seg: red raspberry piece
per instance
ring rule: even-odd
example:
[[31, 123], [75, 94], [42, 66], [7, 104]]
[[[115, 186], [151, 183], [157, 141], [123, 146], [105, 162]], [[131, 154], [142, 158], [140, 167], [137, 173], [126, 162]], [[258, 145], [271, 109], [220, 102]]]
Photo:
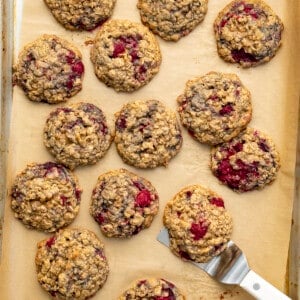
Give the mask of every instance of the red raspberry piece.
[[222, 116], [230, 114], [233, 110], [234, 112], [233, 106], [230, 104], [226, 104], [226, 106], [225, 104], [219, 112], [221, 116], [222, 114]]
[[103, 214], [104, 213], [99, 213], [96, 217], [95, 219], [98, 224], [101, 225], [105, 222], [105, 218]]
[[82, 75], [84, 72], [84, 66], [82, 62], [80, 61], [77, 62], [72, 65], [72, 70], [75, 74], [76, 72], [76, 75]]
[[115, 58], [119, 57], [120, 55], [120, 54], [124, 53], [126, 48], [125, 47], [125, 43], [123, 41], [119, 40], [114, 43], [114, 48], [112, 57]]
[[222, 198], [218, 198], [214, 197], [210, 199], [210, 203], [218, 207], [223, 207], [224, 209], [225, 205], [224, 207], [224, 202]]
[[116, 125], [119, 130], [121, 130], [125, 129], [127, 125], [126, 118], [124, 116], [120, 116], [117, 120]]
[[55, 239], [56, 239], [54, 235], [53, 237], [49, 238], [46, 242], [46, 246], [49, 248], [51, 248], [55, 243]]
[[231, 51], [231, 55], [235, 62], [257, 62], [257, 60], [253, 55], [246, 52], [245, 51], [242, 47], [241, 49], [235, 49]]
[[180, 257], [186, 260], [191, 260], [191, 258], [189, 254], [185, 251], [180, 250], [179, 253]]
[[137, 195], [135, 199], [135, 205], [139, 207], [148, 207], [150, 205], [151, 201], [151, 194], [148, 190], [144, 189], [145, 190], [141, 190]]
[[62, 202], [62, 205], [65, 206], [70, 205], [70, 203], [68, 201], [68, 197], [67, 197], [63, 195], [61, 195], [60, 198]]
[[194, 240], [198, 240], [204, 237], [208, 229], [208, 227], [203, 221], [199, 221], [199, 223], [192, 223], [190, 230], [191, 232], [194, 236]]
[[258, 144], [259, 148], [263, 151], [265, 152], [269, 152], [270, 150], [269, 146], [267, 145], [265, 140], [261, 140]]
[[75, 58], [75, 54], [74, 52], [70, 50], [66, 56], [66, 60], [68, 64], [73, 64]]

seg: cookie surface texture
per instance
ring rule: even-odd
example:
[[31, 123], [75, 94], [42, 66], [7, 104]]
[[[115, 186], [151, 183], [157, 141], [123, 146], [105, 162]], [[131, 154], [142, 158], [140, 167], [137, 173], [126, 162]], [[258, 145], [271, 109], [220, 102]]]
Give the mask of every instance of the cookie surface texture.
[[232, 231], [232, 220], [224, 207], [224, 201], [219, 195], [212, 191], [199, 185], [194, 185], [186, 187], [176, 194], [174, 198], [168, 202], [165, 208], [163, 220], [165, 226], [168, 230], [170, 238], [170, 248], [173, 253], [184, 260], [191, 260], [197, 262], [207, 262], [213, 257], [218, 255], [226, 248], [226, 244], [230, 239]]
[[247, 125], [251, 121], [252, 113], [251, 94], [244, 86], [236, 74], [211, 72], [201, 77], [197, 77], [188, 81], [183, 94], [178, 97], [177, 101], [179, 106], [178, 110], [182, 125], [186, 127], [191, 136], [200, 142], [213, 145], [228, 141], [239, 134]]
[[64, 227], [70, 224], [78, 214], [81, 195], [82, 191], [79, 186], [78, 181], [74, 174], [63, 166], [52, 162], [48, 162], [43, 164], [31, 163], [19, 174], [15, 178], [11, 191], [11, 206], [16, 218], [20, 220], [26, 227], [46, 232], [53, 232], [60, 228]]
[[211, 168], [214, 175], [223, 183], [235, 191], [242, 192], [250, 191], [256, 189], [261, 189], [275, 180], [280, 166], [280, 161], [279, 154], [272, 140], [268, 136], [261, 132], [252, 128], [248, 128], [238, 136], [230, 141], [212, 148], [211, 153]]
[[108, 276], [109, 268], [107, 260], [104, 251], [104, 246], [94, 233], [86, 229], [73, 228], [61, 230], [53, 236], [47, 239], [40, 241], [37, 245], [37, 251], [35, 261], [38, 281], [43, 288], [51, 295], [52, 299], [68, 300], [72, 299], [77, 300], [81, 300], [90, 299], [104, 284]]
[[182, 138], [181, 131], [174, 112], [166, 108], [162, 102], [155, 100], [143, 100], [126, 103], [122, 108], [120, 112], [116, 114], [116, 129], [115, 142], [118, 152], [125, 163], [141, 168], [154, 168], [158, 166], [166, 166], [169, 162], [179, 151], [182, 145]]
[[159, 70], [161, 59], [161, 55], [159, 45], [154, 35], [150, 32], [148, 28], [140, 24], [126, 20], [110, 20], [101, 27], [95, 39], [94, 44], [91, 50], [91, 60], [94, 66], [94, 70], [97, 77], [109, 87], [113, 87], [116, 91], [131, 92], [143, 86], [149, 82]]
[[230, 3], [220, 12], [214, 23], [214, 28], [219, 56], [228, 62], [235, 63], [247, 68], [267, 62], [275, 55], [281, 44], [281, 35], [284, 27], [281, 20], [265, 2], [261, 0], [246, 0], [242, 1], [238, 0]]
[[113, 10], [116, 0], [91, 0], [87, 1], [73, 0], [44, 0], [51, 12], [58, 22], [66, 28], [66, 29], [79, 31], [86, 30], [92, 30], [103, 23], [105, 21], [112, 15]]
[[112, 140], [112, 134], [107, 124], [106, 119], [101, 109], [90, 103], [79, 102], [65, 107], [61, 107], [51, 112], [46, 122], [44, 129], [44, 144], [58, 162], [63, 164], [71, 169], [81, 165], [95, 164], [97, 162], [105, 155], [109, 148]]
[[142, 300], [146, 299], [157, 300], [163, 300], [167, 299], [174, 300], [185, 300], [185, 297], [174, 284], [164, 279], [152, 278], [142, 279], [138, 280], [131, 285], [117, 300]]
[[157, 191], [149, 181], [139, 176], [124, 169], [120, 169], [105, 173], [98, 178], [97, 184], [93, 191], [90, 209], [90, 213], [97, 223], [98, 223], [103, 234], [109, 237], [128, 238], [139, 233], [141, 230], [149, 227], [158, 211], [159, 203]]
[[15, 73], [16, 83], [21, 87], [28, 98], [33, 101], [38, 102], [57, 103], [65, 101], [79, 92], [82, 88], [82, 82], [84, 70], [84, 66], [82, 62], [82, 56], [78, 49], [67, 41], [54, 35], [44, 35], [33, 42], [25, 46], [19, 55], [17, 63], [15, 67]]
[[168, 41], [176, 41], [190, 33], [198, 24], [202, 22], [207, 11], [207, 6], [208, 0], [181, 0], [177, 1], [169, 0], [139, 0], [137, 6], [140, 12], [142, 22], [156, 34]]

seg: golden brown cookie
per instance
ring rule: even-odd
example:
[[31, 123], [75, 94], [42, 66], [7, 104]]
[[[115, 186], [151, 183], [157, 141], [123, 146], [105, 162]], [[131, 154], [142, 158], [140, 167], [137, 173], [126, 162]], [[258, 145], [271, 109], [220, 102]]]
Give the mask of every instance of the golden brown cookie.
[[212, 148], [211, 153], [211, 168], [214, 175], [223, 183], [235, 191], [240, 192], [250, 191], [256, 189], [261, 189], [275, 180], [278, 171], [280, 167], [280, 158], [273, 141], [265, 134], [252, 128], [248, 128], [241, 133], [241, 134], [230, 141]]
[[219, 255], [226, 247], [227, 242], [229, 241], [232, 231], [232, 219], [225, 209], [223, 199], [216, 193], [206, 188], [199, 185], [194, 185], [186, 187], [176, 194], [173, 199], [168, 202], [165, 208], [163, 220], [165, 226], [168, 230], [170, 239], [170, 248], [173, 253], [185, 260], [190, 260], [201, 263], [209, 261], [213, 257]]
[[98, 179], [96, 186], [93, 191], [90, 209], [90, 213], [97, 223], [98, 223], [103, 234], [109, 237], [128, 238], [139, 233], [141, 230], [149, 227], [158, 211], [159, 203], [159, 198], [157, 192], [153, 186], [148, 180], [128, 171], [125, 169], [119, 169], [102, 174]]
[[28, 165], [21, 173], [16, 176], [11, 189], [11, 206], [15, 216], [28, 228], [35, 229], [47, 232], [53, 232], [60, 228], [67, 226], [74, 220], [78, 213], [82, 189], [79, 186], [76, 176], [62, 165], [51, 162], [41, 164], [33, 163]]
[[95, 73], [100, 80], [104, 82], [107, 86], [112, 87], [117, 91], [132, 92], [148, 83], [159, 70], [161, 62], [161, 55], [159, 45], [154, 36], [146, 27], [140, 24], [126, 20], [110, 20], [101, 27], [95, 39], [91, 52], [91, 60], [94, 66]]
[[66, 29], [82, 31], [83, 30], [92, 30], [107, 20], [112, 14], [113, 10], [116, 0], [90, 0], [86, 1], [74, 0], [44, 0], [53, 15], [59, 23], [63, 25]]
[[251, 94], [242, 83], [237, 75], [233, 74], [216, 72], [211, 72], [203, 76], [194, 78], [188, 81], [183, 94], [178, 97], [177, 101], [179, 106], [178, 110], [182, 124], [187, 128], [190, 135], [200, 142], [213, 145], [228, 141], [239, 134], [247, 125], [250, 122], [252, 115]]
[[190, 33], [198, 24], [202, 22], [206, 14], [208, 0], [176, 0], [178, 1], [170, 0], [138, 0], [137, 6], [140, 12], [142, 22], [156, 34], [168, 41], [176, 41]]
[[172, 158], [176, 156], [181, 148], [182, 144], [182, 138], [181, 131], [175, 113], [166, 108], [162, 102], [155, 100], [144, 100], [140, 101], [129, 102], [122, 107], [121, 111], [116, 114], [116, 129], [115, 142], [118, 152], [125, 163], [141, 168], [154, 168], [158, 166], [166, 166]]
[[54, 35], [44, 35], [33, 42], [25, 46], [19, 55], [14, 74], [16, 83], [21, 87], [28, 98], [33, 101], [38, 102], [57, 103], [65, 101], [79, 92], [82, 88], [82, 80], [84, 71], [84, 67], [81, 54], [78, 49], [67, 41]]
[[35, 261], [38, 281], [44, 290], [48, 292], [53, 299], [68, 300], [83, 300], [90, 299], [104, 284], [108, 276], [109, 270], [108, 262], [104, 253], [104, 246], [94, 233], [86, 229], [73, 228], [61, 230], [53, 236], [39, 242], [37, 246], [37, 251]]
[[112, 141], [112, 134], [107, 124], [105, 116], [100, 108], [90, 103], [79, 102], [65, 107], [60, 107], [50, 113], [44, 128], [44, 143], [47, 148], [54, 156], [58, 162], [63, 164], [71, 169], [80, 166], [97, 163], [106, 153], [108, 150]]
[[252, 67], [267, 62], [275, 55], [281, 44], [281, 35], [284, 27], [281, 20], [265, 2], [261, 0], [234, 0], [225, 7], [219, 14], [214, 23], [214, 28], [219, 56], [228, 62], [236, 63], [244, 67]]

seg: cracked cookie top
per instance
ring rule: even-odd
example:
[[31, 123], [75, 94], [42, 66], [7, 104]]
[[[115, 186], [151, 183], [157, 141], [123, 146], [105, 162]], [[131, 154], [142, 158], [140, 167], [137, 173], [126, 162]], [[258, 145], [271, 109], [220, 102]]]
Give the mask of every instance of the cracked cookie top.
[[102, 174], [98, 179], [97, 184], [93, 191], [90, 212], [92, 216], [99, 225], [103, 234], [110, 237], [128, 238], [139, 233], [141, 230], [149, 227], [158, 211], [159, 204], [158, 199], [158, 195], [152, 184], [147, 180], [139, 176], [124, 169], [119, 169]]
[[113, 10], [116, 0], [91, 0], [87, 1], [73, 0], [44, 0], [51, 12], [58, 22], [62, 25], [67, 29], [72, 30], [76, 30], [80, 31], [85, 30], [92, 30], [107, 20], [112, 14]]
[[209, 261], [213, 257], [219, 255], [226, 247], [227, 242], [229, 241], [232, 231], [232, 219], [225, 209], [224, 202], [219, 195], [212, 191], [199, 185], [192, 185], [184, 188], [169, 201], [165, 207], [163, 220], [164, 224], [168, 230], [170, 239], [170, 248], [173, 253], [184, 260], [190, 260], [201, 263]]
[[169, 162], [179, 151], [182, 145], [182, 138], [181, 131], [175, 113], [166, 108], [161, 101], [154, 100], [144, 100], [126, 103], [116, 115], [116, 130], [115, 141], [118, 152], [125, 163], [141, 168], [154, 168], [158, 166], [166, 166]]
[[53, 35], [44, 35], [31, 43], [26, 45], [19, 55], [17, 65], [16, 63], [14, 76], [17, 84], [21, 87], [28, 98], [33, 101], [38, 102], [57, 103], [65, 101], [79, 92], [82, 88], [82, 79], [84, 71], [84, 67], [81, 54], [77, 48], [65, 40]]
[[235, 0], [226, 6], [219, 14], [214, 23], [214, 29], [217, 43], [218, 53], [225, 61], [238, 64], [244, 67], [252, 67], [269, 61], [276, 53], [281, 44], [281, 35], [284, 27], [280, 19], [264, 1], [258, 0]]
[[137, 6], [140, 12], [142, 22], [156, 34], [168, 41], [176, 41], [190, 33], [198, 24], [202, 22], [207, 11], [207, 6], [208, 0], [181, 0], [177, 1], [171, 0], [139, 0]]
[[187, 128], [190, 135], [200, 142], [213, 145], [228, 141], [240, 133], [247, 125], [250, 122], [252, 115], [251, 94], [244, 86], [237, 75], [217, 72], [211, 72], [203, 76], [194, 78], [188, 81], [183, 94], [178, 97], [177, 101], [179, 106], [178, 110], [182, 124]]
[[28, 165], [21, 173], [16, 176], [11, 189], [11, 207], [14, 212], [15, 217], [20, 220], [26, 227], [46, 232], [53, 232], [60, 228], [64, 227], [70, 224], [78, 214], [81, 195], [82, 190], [79, 186], [76, 176], [62, 165], [51, 162], [41, 164], [33, 163]]
[[51, 237], [41, 241], [37, 245], [37, 251], [35, 261], [38, 281], [45, 291], [46, 290], [53, 299], [68, 300], [68, 299], [81, 300], [90, 299], [104, 284], [108, 276], [109, 268], [107, 260], [104, 251], [104, 246], [94, 233], [86, 229], [72, 228], [68, 228], [60, 231]]
[[154, 36], [146, 27], [140, 24], [126, 20], [110, 20], [101, 27], [94, 41], [94, 44], [91, 50], [91, 60], [94, 66], [95, 73], [100, 80], [110, 87], [113, 87], [116, 91], [131, 92], [143, 86], [149, 82], [159, 70], [161, 59], [161, 55], [159, 45]]
[[94, 164], [100, 160], [105, 155], [109, 148], [112, 141], [112, 134], [107, 124], [106, 119], [101, 109], [90, 103], [79, 102], [65, 107], [60, 107], [50, 113], [44, 128], [44, 143], [47, 148], [55, 157], [57, 161], [65, 165], [71, 169], [81, 165]]
[[244, 132], [230, 141], [212, 148], [211, 153], [211, 168], [214, 175], [223, 183], [235, 191], [240, 192], [250, 191], [256, 189], [261, 189], [275, 180], [280, 164], [279, 154], [273, 142], [268, 136], [261, 132], [252, 128], [247, 128]]

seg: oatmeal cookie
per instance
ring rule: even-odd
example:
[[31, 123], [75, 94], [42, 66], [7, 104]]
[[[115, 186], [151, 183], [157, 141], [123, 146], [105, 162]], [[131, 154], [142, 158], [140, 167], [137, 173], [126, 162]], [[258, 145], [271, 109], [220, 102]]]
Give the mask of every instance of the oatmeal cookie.
[[156, 278], [147, 278], [145, 279], [141, 279], [134, 282], [117, 300], [146, 300], [144, 299], [151, 300], [185, 300], [185, 297], [178, 289], [174, 284], [164, 279]]
[[224, 201], [219, 195], [212, 191], [199, 185], [195, 185], [186, 187], [176, 194], [174, 198], [168, 202], [165, 208], [163, 220], [165, 225], [168, 230], [170, 238], [170, 248], [173, 253], [185, 260], [190, 260], [201, 263], [209, 261], [213, 257], [219, 255], [226, 247], [227, 242], [229, 241], [232, 231], [232, 219], [226, 211], [224, 207]]
[[256, 189], [261, 189], [275, 180], [280, 164], [279, 154], [277, 151], [273, 142], [268, 136], [257, 130], [248, 127], [244, 132], [230, 141], [212, 148], [211, 153], [211, 168], [214, 175], [223, 183], [232, 189], [238, 192], [244, 192]]
[[53, 236], [47, 239], [40, 241], [37, 245], [37, 251], [35, 261], [38, 281], [43, 288], [51, 295], [53, 299], [68, 300], [81, 300], [90, 299], [104, 284], [108, 276], [109, 268], [107, 260], [104, 253], [104, 246], [94, 233], [86, 229], [77, 229], [67, 229], [61, 230]]
[[237, 63], [245, 68], [258, 65], [267, 62], [275, 55], [281, 44], [281, 36], [284, 26], [280, 19], [264, 1], [260, 0], [235, 0], [225, 7], [219, 14], [214, 23], [214, 28], [219, 56], [228, 62]]
[[31, 43], [26, 45], [19, 55], [17, 65], [16, 63], [14, 76], [16, 82], [23, 90], [29, 99], [36, 102], [58, 103], [65, 101], [79, 92], [82, 88], [82, 79], [84, 71], [84, 67], [81, 54], [77, 48], [65, 40], [53, 35], [44, 35]]
[[116, 114], [116, 132], [115, 141], [117, 150], [124, 162], [139, 168], [154, 168], [158, 166], [166, 166], [169, 162], [179, 151], [182, 145], [182, 138], [181, 131], [175, 113], [166, 108], [160, 101], [154, 100], [140, 101], [130, 102], [124, 105], [121, 111]]
[[107, 124], [106, 119], [101, 109], [94, 105], [89, 103], [84, 103], [82, 102], [63, 107], [58, 108], [51, 113], [46, 122], [44, 129], [44, 143], [47, 148], [55, 157], [57, 161], [65, 165], [71, 169], [81, 165], [94, 164], [100, 160], [105, 155], [109, 148], [112, 141], [112, 134]]
[[116, 91], [131, 92], [148, 83], [159, 70], [161, 59], [161, 55], [159, 45], [152, 33], [143, 25], [126, 20], [110, 20], [101, 27], [95, 39], [94, 44], [91, 50], [91, 60], [94, 65], [95, 75], [109, 87], [113, 87]]
[[156, 34], [168, 41], [176, 41], [190, 33], [198, 24], [202, 22], [207, 11], [207, 6], [208, 0], [181, 0], [177, 1], [171, 0], [138, 0], [137, 6], [140, 12], [142, 22]]
[[91, 0], [87, 1], [73, 0], [44, 0], [53, 15], [59, 23], [63, 25], [66, 29], [82, 31], [83, 30], [92, 30], [106, 21], [112, 14], [113, 10], [116, 0]]
[[78, 181], [75, 175], [63, 166], [52, 162], [48, 162], [43, 164], [31, 163], [19, 174], [15, 178], [11, 191], [11, 206], [16, 218], [20, 219], [25, 226], [32, 229], [40, 230], [46, 232], [53, 232], [60, 228], [64, 227], [70, 224], [78, 214], [82, 189], [79, 186]]
[[200, 142], [213, 145], [228, 141], [239, 134], [247, 125], [250, 122], [252, 115], [251, 94], [244, 86], [237, 75], [224, 73], [211, 72], [201, 77], [197, 77], [187, 81], [184, 93], [178, 97], [177, 101], [179, 106], [178, 110], [182, 124], [186, 127], [191, 135]]
[[90, 214], [100, 226], [102, 233], [108, 237], [128, 238], [139, 233], [141, 230], [149, 227], [158, 211], [159, 203], [159, 198], [157, 192], [151, 183], [147, 180], [139, 176], [124, 169], [119, 169], [102, 174], [98, 179], [96, 186], [93, 191], [90, 209]]

